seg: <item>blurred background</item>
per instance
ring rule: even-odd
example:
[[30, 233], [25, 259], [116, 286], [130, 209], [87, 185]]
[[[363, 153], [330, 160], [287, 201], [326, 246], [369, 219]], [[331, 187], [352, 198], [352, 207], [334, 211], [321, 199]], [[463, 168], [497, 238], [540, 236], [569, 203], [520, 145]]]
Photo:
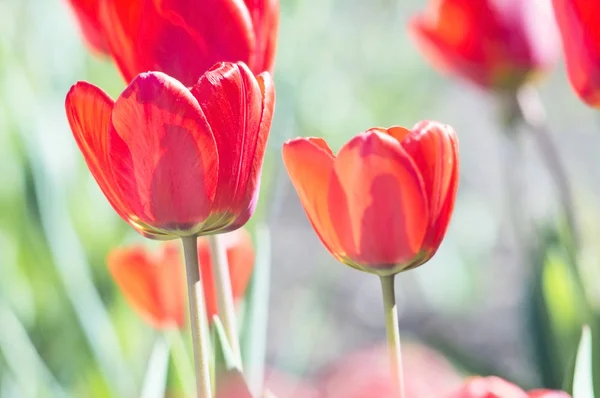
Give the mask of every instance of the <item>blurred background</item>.
[[[406, 34], [407, 19], [425, 6], [425, 1], [360, 0], [282, 1], [276, 73], [277, 107], [265, 166], [258, 210], [248, 228], [251, 232], [260, 220], [271, 228], [272, 262], [267, 354], [268, 367], [310, 381], [321, 380], [341, 357], [385, 341], [379, 279], [339, 264], [326, 252], [307, 220], [282, 165], [280, 151], [283, 141], [294, 136], [324, 136], [335, 151], [354, 134], [374, 126], [411, 125], [426, 118], [448, 123], [458, 131], [461, 154], [461, 178], [457, 204], [449, 232], [436, 257], [426, 265], [395, 278], [402, 337], [426, 343], [447, 357], [462, 374], [496, 374], [526, 387], [560, 387], [574, 355], [580, 328], [567, 257], [563, 246], [556, 190], [527, 131], [522, 131], [523, 151], [515, 156], [499, 122], [501, 108], [492, 96], [468, 85], [441, 76], [428, 66]], [[0, 397], [55, 396], [99, 397], [136, 395], [157, 333], [142, 321], [125, 302], [105, 267], [109, 249], [136, 241], [152, 246], [115, 215], [88, 171], [72, 137], [64, 111], [64, 98], [71, 84], [87, 79], [116, 97], [125, 86], [111, 62], [93, 57], [85, 48], [66, 2], [55, 0], [0, 0]], [[580, 102], [569, 88], [562, 64], [541, 84], [541, 96], [548, 115], [549, 127], [566, 167], [574, 192], [582, 239], [578, 265], [592, 306], [600, 305], [600, 203], [600, 118]], [[510, 225], [510, 206], [505, 175], [507, 163], [519, 181], [525, 216], [538, 237], [534, 249], [524, 255]]]

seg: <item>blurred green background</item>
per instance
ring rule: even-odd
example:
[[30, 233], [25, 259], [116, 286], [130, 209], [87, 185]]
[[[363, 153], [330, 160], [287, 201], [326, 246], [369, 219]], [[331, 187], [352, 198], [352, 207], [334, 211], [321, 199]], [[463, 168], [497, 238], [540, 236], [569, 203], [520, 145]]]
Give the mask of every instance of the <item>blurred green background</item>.
[[[270, 366], [310, 379], [316, 377], [330, 362], [354, 349], [383, 341], [385, 333], [378, 279], [337, 264], [315, 237], [283, 169], [279, 151], [284, 140], [293, 136], [322, 135], [336, 151], [349, 137], [372, 126], [411, 125], [425, 118], [451, 124], [459, 133], [462, 165], [458, 202], [448, 235], [437, 256], [429, 264], [396, 278], [401, 328], [404, 334], [431, 344], [449, 356], [465, 373], [498, 374], [527, 387], [541, 386], [560, 387], [577, 343], [581, 318], [574, 296], [565, 252], [561, 243], [556, 192], [529, 136], [524, 131], [522, 152], [511, 163], [520, 178], [526, 215], [535, 225], [540, 238], [535, 250], [524, 258], [511, 231], [503, 167], [508, 144], [498, 123], [499, 107], [491, 95], [436, 74], [425, 62], [406, 35], [407, 18], [423, 8], [425, 1], [360, 0], [282, 1], [276, 73], [277, 107], [267, 156], [259, 208], [250, 226], [265, 219], [271, 228], [273, 249], [267, 359]], [[136, 396], [157, 334], [129, 309], [106, 270], [105, 257], [111, 247], [144, 240], [116, 216], [92, 179], [69, 131], [63, 106], [67, 89], [78, 80], [88, 80], [116, 97], [125, 85], [110, 62], [92, 57], [84, 47], [67, 3], [59, 0], [0, 0], [0, 397], [57, 396], [96, 397]], [[574, 188], [583, 241], [577, 265], [586, 282], [586, 296], [594, 309], [600, 304], [600, 204], [600, 121], [597, 115], [578, 101], [569, 88], [561, 64], [541, 86], [542, 101], [547, 108], [549, 123]]]

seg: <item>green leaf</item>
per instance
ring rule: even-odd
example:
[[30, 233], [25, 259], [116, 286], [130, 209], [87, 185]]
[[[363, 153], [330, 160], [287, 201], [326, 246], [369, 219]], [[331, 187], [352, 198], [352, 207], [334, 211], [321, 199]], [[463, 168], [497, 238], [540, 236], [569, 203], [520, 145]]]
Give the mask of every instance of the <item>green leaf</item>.
[[9, 306], [0, 298], [0, 325], [2, 325], [2, 333], [0, 333], [0, 358], [5, 362], [20, 388], [20, 390], [24, 395], [39, 396], [40, 391], [52, 392], [52, 396], [59, 397], [68, 397], [67, 393], [55, 378], [46, 365], [27, 333], [28, 332]]
[[213, 315], [213, 333], [215, 349], [214, 353], [215, 357], [215, 372], [218, 377], [220, 371], [222, 372], [226, 372], [233, 369], [241, 369], [241, 364], [237, 361], [229, 342], [222, 323], [217, 315]]
[[163, 336], [159, 336], [155, 342], [148, 362], [145, 376], [140, 395], [141, 398], [157, 398], [164, 397], [168, 378], [168, 374], [170, 355], [170, 347]]
[[538, 371], [542, 379], [543, 386], [549, 388], [560, 388], [563, 375], [563, 368], [557, 350], [551, 310], [545, 294], [548, 278], [547, 268], [551, 267], [553, 263], [544, 258], [547, 253], [543, 253], [543, 248], [533, 256], [532, 264], [535, 265], [534, 272], [528, 286], [527, 321], [531, 343], [530, 348], [535, 358]]
[[584, 325], [579, 345], [573, 378], [573, 398], [594, 398], [592, 364], [592, 340], [590, 328], [586, 325]]
[[528, 286], [528, 307], [527, 318], [530, 338], [529, 346], [535, 359], [539, 374], [542, 378], [542, 385], [546, 388], [558, 389], [562, 387], [570, 390], [573, 361], [585, 309], [581, 307], [578, 298], [578, 288], [574, 280], [575, 276], [571, 267], [569, 254], [564, 243], [555, 227], [548, 227], [539, 229], [540, 243], [531, 253], [530, 262], [535, 268]]
[[269, 286], [271, 262], [271, 241], [269, 227], [263, 223], [256, 226], [256, 238], [257, 252], [254, 270], [246, 298], [246, 310], [244, 314], [241, 337], [242, 358], [247, 378], [251, 391], [257, 393], [261, 391], [264, 377], [264, 366], [266, 351], [269, 296]]
[[214, 315], [213, 319], [214, 363], [214, 378], [215, 394], [216, 398], [253, 398], [247, 385], [241, 370], [241, 365], [237, 360], [229, 343], [223, 326], [218, 316]]

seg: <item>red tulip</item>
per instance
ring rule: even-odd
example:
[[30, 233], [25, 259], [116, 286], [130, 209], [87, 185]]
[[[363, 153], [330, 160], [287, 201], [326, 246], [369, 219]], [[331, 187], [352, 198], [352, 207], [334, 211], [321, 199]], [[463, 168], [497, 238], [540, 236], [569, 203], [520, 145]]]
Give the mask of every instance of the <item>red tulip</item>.
[[[330, 371], [326, 374], [321, 383], [324, 397], [329, 398], [390, 398], [395, 396], [392, 379], [390, 374], [388, 349], [385, 345], [372, 348], [363, 349], [342, 358], [333, 365]], [[403, 361], [406, 398], [438, 398], [443, 397], [461, 385], [461, 378], [457, 370], [440, 354], [425, 346], [414, 343], [403, 345]]]
[[570, 398], [569, 394], [560, 391], [540, 390], [535, 390], [527, 393], [519, 387], [500, 378], [493, 376], [488, 377], [473, 377], [468, 379], [461, 388], [448, 398]]
[[108, 44], [104, 35], [104, 31], [101, 25], [99, 15], [99, 8], [101, 3], [97, 0], [68, 0], [80, 24], [83, 36], [90, 47], [93, 51], [101, 53], [108, 53], [109, 49]]
[[545, 0], [506, 0], [502, 1], [488, 0], [432, 0], [430, 7], [426, 12], [412, 19], [409, 30], [429, 62], [442, 72], [459, 76], [485, 88], [514, 90], [553, 65], [559, 54], [559, 44], [554, 21]]
[[245, 224], [255, 209], [263, 157], [271, 123], [274, 103], [274, 89], [270, 75], [266, 72], [255, 77], [244, 64], [219, 63], [205, 73], [190, 90], [176, 80], [160, 72], [144, 73], [135, 78], [115, 102], [96, 86], [83, 82], [76, 83], [67, 95], [66, 109], [71, 129], [91, 171], [103, 192], [119, 215], [139, 232], [147, 237], [162, 239], [230, 231]]
[[560, 29], [568, 73], [571, 84], [576, 92], [584, 102], [595, 107], [600, 107], [600, 31], [596, 25], [600, 17], [600, 6], [597, 2], [586, 0], [553, 0], [556, 18]]
[[273, 395], [273, 397], [282, 398], [325, 398], [317, 388], [307, 380], [304, 380], [282, 372], [271, 369], [266, 369], [265, 382], [265, 386]]
[[492, 375], [491, 377], [475, 377], [467, 379], [466, 383], [450, 398], [527, 398], [527, 394], [522, 389], [515, 385]]
[[[265, 369], [264, 393], [256, 396], [262, 398], [326, 398], [313, 386], [307, 381], [299, 379], [272, 369]], [[239, 373], [228, 374], [226, 373], [216, 380], [216, 398], [250, 398], [247, 385]]]
[[[183, 327], [185, 323], [186, 299], [185, 277], [181, 253], [178, 246], [169, 242], [163, 245], [158, 253], [153, 253], [140, 246], [135, 246], [116, 249], [110, 252], [107, 261], [110, 272], [128, 302], [140, 316], [155, 328], [160, 329], [171, 327]], [[254, 263], [254, 253], [250, 236], [243, 228], [228, 234], [224, 234], [234, 299], [242, 299], [251, 274]], [[208, 241], [202, 237], [198, 241], [198, 255], [209, 320], [217, 313], [217, 299], [214, 284], [211, 255]]]
[[114, 59], [126, 81], [130, 81], [140, 73], [148, 71], [161, 71], [177, 79], [186, 86], [192, 86], [200, 76], [214, 64], [221, 61], [245, 62], [255, 74], [273, 70], [279, 17], [279, 0], [75, 0], [70, 0], [86, 39], [92, 48], [105, 52]]
[[445, 234], [453, 208], [457, 189], [459, 164], [457, 138], [452, 128], [435, 122], [423, 121], [410, 130], [401, 127], [373, 128], [352, 138], [335, 157], [324, 140], [317, 138], [298, 138], [287, 142], [283, 149], [284, 162], [302, 204], [313, 227], [328, 250], [340, 261], [355, 268], [380, 275], [390, 275], [421, 265], [434, 255]]

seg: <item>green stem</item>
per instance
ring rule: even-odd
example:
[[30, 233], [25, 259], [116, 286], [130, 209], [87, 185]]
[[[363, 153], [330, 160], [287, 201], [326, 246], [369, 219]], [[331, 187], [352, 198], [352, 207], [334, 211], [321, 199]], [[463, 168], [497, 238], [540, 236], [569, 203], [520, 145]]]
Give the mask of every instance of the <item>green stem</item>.
[[513, 233], [517, 251], [517, 262], [524, 263], [532, 245], [532, 237], [531, 220], [526, 210], [526, 185], [524, 180], [522, 171], [523, 167], [523, 143], [520, 136], [510, 129], [505, 136], [506, 141], [503, 147], [503, 175], [506, 194], [508, 221]]
[[392, 376], [394, 382], [395, 396], [399, 398], [405, 398], [405, 393], [401, 353], [400, 336], [399, 331], [398, 318], [395, 299], [394, 280], [394, 275], [380, 277], [382, 289], [384, 306], [384, 312], [391, 368]]
[[217, 293], [218, 303], [218, 314], [226, 333], [231, 348], [240, 368], [242, 367], [241, 353], [237, 329], [236, 315], [231, 284], [226, 248], [218, 235], [212, 235], [208, 237], [210, 245], [213, 262], [213, 272], [215, 279], [215, 288]]
[[196, 377], [197, 397], [202, 398], [212, 398], [212, 392], [211, 388], [209, 359], [210, 355], [210, 344], [205, 302], [198, 262], [197, 241], [197, 237], [182, 237], [186, 268], [188, 295], [190, 319]]

